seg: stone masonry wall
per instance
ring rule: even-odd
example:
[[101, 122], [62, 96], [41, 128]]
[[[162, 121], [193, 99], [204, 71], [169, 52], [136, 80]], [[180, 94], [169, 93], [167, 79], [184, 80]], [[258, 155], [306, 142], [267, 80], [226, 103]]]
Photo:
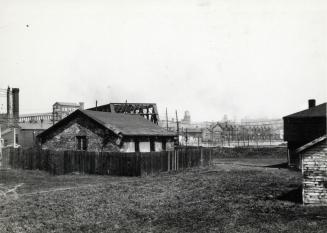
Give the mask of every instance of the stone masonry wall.
[[115, 138], [110, 138], [105, 141], [104, 137], [83, 126], [76, 122], [61, 132], [55, 135], [42, 144], [42, 149], [59, 150], [77, 150], [77, 140], [76, 136], [81, 135], [86, 136], [87, 140], [87, 151], [120, 151], [119, 146], [115, 144]]
[[303, 185], [303, 204], [320, 205], [327, 205], [327, 150], [326, 141], [317, 145], [316, 145], [306, 151], [302, 155], [302, 163]]

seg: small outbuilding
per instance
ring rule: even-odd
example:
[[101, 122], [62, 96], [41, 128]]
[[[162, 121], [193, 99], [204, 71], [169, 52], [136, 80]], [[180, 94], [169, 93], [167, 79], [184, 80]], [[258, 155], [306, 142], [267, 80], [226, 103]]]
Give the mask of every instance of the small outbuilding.
[[177, 135], [164, 129], [152, 122], [139, 115], [104, 112], [88, 110], [77, 110], [41, 133], [37, 136], [39, 144], [42, 149], [59, 150], [74, 150], [95, 151], [118, 152], [145, 152], [156, 151], [173, 150]]
[[310, 142], [299, 148], [295, 151], [301, 159], [302, 172], [303, 178], [303, 191], [302, 195], [303, 199], [303, 204], [318, 205], [327, 205], [327, 152], [326, 135], [325, 135]]
[[309, 102], [309, 108], [299, 112], [294, 113], [290, 115], [283, 117], [284, 123], [284, 140], [287, 141], [288, 153], [288, 165], [297, 169], [301, 169], [300, 158], [295, 151], [299, 148], [312, 141], [326, 134], [326, 118], [327, 114], [326, 107], [326, 103], [324, 103], [317, 105], [314, 99], [310, 99]]

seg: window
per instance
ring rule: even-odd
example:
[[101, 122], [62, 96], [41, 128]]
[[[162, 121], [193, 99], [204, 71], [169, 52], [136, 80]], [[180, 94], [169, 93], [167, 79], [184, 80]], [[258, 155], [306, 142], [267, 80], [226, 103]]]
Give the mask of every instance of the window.
[[165, 151], [166, 151], [166, 139], [163, 139], [162, 144], [162, 150]]
[[77, 150], [87, 150], [87, 143], [86, 136], [79, 136], [75, 137], [77, 138]]
[[19, 143], [18, 138], [18, 134], [16, 132], [15, 137], [15, 144], [18, 144]]
[[139, 143], [139, 141], [135, 140], [135, 152], [140, 152]]
[[155, 144], [154, 140], [150, 140], [150, 151], [155, 151]]

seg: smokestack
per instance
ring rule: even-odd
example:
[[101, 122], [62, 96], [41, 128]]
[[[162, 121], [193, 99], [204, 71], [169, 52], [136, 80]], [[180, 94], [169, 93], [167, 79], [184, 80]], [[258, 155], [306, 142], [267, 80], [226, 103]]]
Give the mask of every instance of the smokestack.
[[309, 108], [315, 107], [316, 105], [316, 100], [314, 99], [309, 99], [308, 102]]
[[79, 108], [80, 110], [84, 110], [84, 102], [79, 102], [80, 107]]
[[10, 117], [11, 117], [12, 113], [12, 99], [11, 90], [9, 86], [8, 85], [7, 92], [7, 116]]
[[12, 88], [12, 99], [13, 117], [16, 119], [20, 118], [19, 117], [19, 88]]

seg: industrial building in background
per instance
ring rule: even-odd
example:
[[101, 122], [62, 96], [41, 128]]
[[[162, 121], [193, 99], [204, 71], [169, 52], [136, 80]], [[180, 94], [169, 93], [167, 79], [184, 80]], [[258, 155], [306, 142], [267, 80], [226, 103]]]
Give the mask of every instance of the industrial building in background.
[[127, 103], [127, 101], [124, 103], [111, 103], [99, 106], [98, 107], [96, 103], [96, 106], [88, 109], [88, 110], [95, 111], [107, 112], [116, 113], [131, 114], [135, 114], [140, 115], [146, 119], [149, 120], [155, 124], [158, 124], [159, 120], [159, 116], [157, 108], [157, 105], [154, 103]]
[[19, 88], [9, 88], [5, 90], [2, 89], [2, 97], [4, 97], [6, 104], [5, 112], [0, 113], [0, 147], [21, 147], [26, 148], [33, 147], [36, 142], [36, 136], [40, 133], [47, 129], [56, 122], [64, 118], [76, 110], [79, 109], [84, 110], [84, 105], [83, 101], [78, 104], [75, 103], [59, 102], [54, 103], [52, 107], [53, 112], [43, 113], [20, 114], [19, 97]]
[[18, 135], [17, 131], [19, 127], [18, 123], [19, 119], [19, 88], [12, 88], [8, 87], [7, 90], [2, 89], [2, 94], [5, 91], [6, 103], [6, 112], [0, 114], [0, 147], [7, 146], [9, 145], [13, 147], [17, 147], [18, 143]]
[[191, 122], [191, 115], [189, 111], [185, 111], [182, 120], [178, 121], [174, 118], [168, 119], [168, 118], [160, 120], [159, 125], [162, 127], [166, 128], [170, 131], [177, 132], [178, 130], [180, 145], [197, 146], [203, 146], [207, 147], [216, 146], [230, 147], [251, 146], [267, 146], [283, 144], [283, 123], [282, 119], [243, 119], [238, 122], [229, 120], [226, 114], [221, 121], [215, 121]]
[[[7, 103], [7, 110], [6, 114], [1, 114], [0, 117], [2, 124], [3, 146], [21, 146], [25, 148], [33, 147], [36, 142], [36, 136], [53, 125], [65, 118], [69, 115], [77, 110], [84, 110], [84, 102], [75, 103], [69, 102], [55, 102], [52, 107], [52, 112], [23, 114], [19, 115], [19, 89], [13, 88], [12, 90], [8, 88]], [[157, 125], [159, 121], [159, 115], [157, 109], [157, 105], [154, 103], [126, 103], [111, 103], [94, 107], [89, 109], [93, 111], [117, 113], [126, 114], [139, 115]]]
[[58, 121], [64, 118], [70, 114], [78, 109], [83, 110], [84, 110], [84, 104], [83, 102], [79, 102], [79, 104], [74, 103], [62, 102], [57, 102], [53, 104], [52, 118], [53, 122], [58, 122]]
[[78, 109], [83, 110], [84, 110], [84, 102], [75, 103], [69, 102], [55, 102], [52, 106], [52, 112], [42, 113], [37, 113], [23, 114], [19, 116], [19, 122], [24, 123], [39, 123], [50, 122], [53, 124], [57, 122], [67, 116], [73, 112]]

